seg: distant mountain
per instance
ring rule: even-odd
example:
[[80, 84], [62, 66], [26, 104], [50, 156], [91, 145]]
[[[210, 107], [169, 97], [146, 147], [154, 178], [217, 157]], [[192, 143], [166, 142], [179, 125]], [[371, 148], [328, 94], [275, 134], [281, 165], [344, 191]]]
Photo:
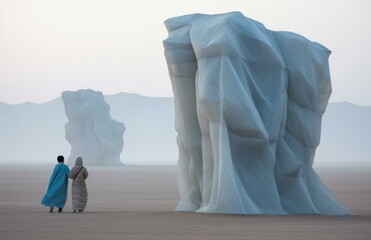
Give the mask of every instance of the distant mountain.
[[365, 107], [359, 106], [346, 102], [341, 102], [339, 103], [330, 103], [327, 108], [322, 120], [322, 128], [321, 143], [317, 149], [315, 161], [316, 166], [353, 166], [366, 166], [371, 167], [371, 147], [370, 143], [371, 129], [371, 107]]
[[147, 97], [136, 94], [122, 93], [110, 96], [105, 96], [106, 101], [110, 106], [110, 113], [112, 118], [125, 124], [126, 128], [124, 135], [124, 148], [120, 158], [124, 163], [133, 164], [176, 164], [178, 155], [178, 149], [176, 143], [176, 132], [174, 128], [174, 109], [173, 98], [157, 97]]
[[69, 145], [64, 136], [64, 125], [67, 121], [64, 112], [64, 105], [60, 98], [41, 104], [26, 103], [17, 105], [12, 105], [1, 103], [0, 108], [0, 158], [1, 162], [10, 163], [36, 163], [48, 162], [55, 159], [58, 154], [69, 155]]
[[[25, 163], [49, 163], [54, 161], [57, 155], [62, 154], [67, 157], [70, 152], [70, 146], [65, 137], [65, 133], [64, 126], [68, 121], [65, 115], [63, 102], [60, 97], [56, 99], [42, 104], [27, 103], [15, 105], [0, 103], [0, 163], [12, 164]], [[176, 165], [178, 150], [176, 144], [176, 133], [174, 129], [174, 121], [173, 98], [163, 98], [149, 97], [128, 93], [120, 93], [112, 96], [105, 96], [106, 101], [110, 106], [110, 114], [113, 119], [125, 124], [126, 128], [124, 135], [124, 147], [121, 156], [121, 162], [128, 164], [135, 164]]]
[[[115, 95], [106, 95], [105, 99], [110, 106], [110, 111], [112, 118], [125, 124], [126, 128], [124, 135], [124, 148], [121, 155], [121, 159], [125, 164], [172, 165], [177, 164], [178, 150], [176, 143], [176, 133], [174, 127], [174, 109], [173, 98], [151, 97], [128, 93], [120, 93]], [[54, 163], [56, 156], [62, 154], [69, 157], [70, 147], [64, 136], [64, 125], [68, 121], [64, 113], [64, 106], [61, 98], [41, 104], [26, 103], [17, 105], [13, 105], [0, 102], [0, 164], [26, 164]], [[345, 102], [340, 103], [330, 103], [323, 117], [321, 143], [317, 150], [315, 162], [315, 166], [362, 167], [371, 166], [371, 147], [369, 147], [369, 136], [371, 136], [371, 107], [361, 107]]]

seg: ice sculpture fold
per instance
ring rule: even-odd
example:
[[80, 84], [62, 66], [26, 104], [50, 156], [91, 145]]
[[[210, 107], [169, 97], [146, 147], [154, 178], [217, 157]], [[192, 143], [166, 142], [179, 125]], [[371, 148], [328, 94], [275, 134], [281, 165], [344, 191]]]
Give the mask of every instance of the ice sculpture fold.
[[66, 138], [71, 146], [71, 153], [68, 159], [68, 163], [74, 164], [77, 157], [83, 157], [85, 165], [121, 165], [120, 156], [124, 144], [123, 137], [125, 129], [125, 125], [112, 119], [109, 112], [110, 108], [104, 99], [103, 93], [88, 89], [87, 90], [67, 91], [62, 92], [62, 98], [65, 108], [66, 115], [69, 121], [65, 126]]
[[179, 148], [178, 181], [180, 200], [176, 210], [221, 213], [250, 214], [321, 214], [336, 215], [351, 214], [326, 188], [312, 168], [316, 148], [319, 144], [321, 128], [321, 118], [326, 108], [331, 91], [331, 86], [328, 59], [331, 52], [323, 46], [294, 33], [269, 31], [264, 25], [237, 12], [215, 15], [193, 14], [167, 19], [165, 24], [169, 34], [163, 43], [170, 77], [174, 93], [175, 111], [175, 127], [178, 133], [177, 142]]

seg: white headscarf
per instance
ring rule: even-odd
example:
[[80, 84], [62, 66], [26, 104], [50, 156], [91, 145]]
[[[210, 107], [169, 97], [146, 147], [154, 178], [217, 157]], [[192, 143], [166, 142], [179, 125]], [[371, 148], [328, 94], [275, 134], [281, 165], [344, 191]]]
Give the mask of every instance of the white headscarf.
[[77, 157], [77, 158], [75, 162], [75, 166], [83, 166], [83, 161], [81, 157]]

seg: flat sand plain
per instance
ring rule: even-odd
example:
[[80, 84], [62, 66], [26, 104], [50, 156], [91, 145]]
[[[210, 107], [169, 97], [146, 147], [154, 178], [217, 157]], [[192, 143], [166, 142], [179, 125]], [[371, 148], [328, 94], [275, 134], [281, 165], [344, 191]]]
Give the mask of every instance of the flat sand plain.
[[316, 169], [317, 172], [328, 187], [343, 204], [353, 211], [354, 216], [292, 215], [241, 215], [186, 213], [173, 211], [178, 201], [175, 167], [144, 167], [130, 166], [113, 168], [105, 167], [100, 168], [94, 167], [88, 168], [90, 176], [87, 181], [89, 195], [88, 204], [85, 212], [81, 214], [72, 212], [70, 189], [67, 202], [63, 213], [48, 213], [48, 208], [40, 205], [40, 201], [46, 189], [53, 166], [0, 166], [0, 240], [16, 239], [39, 240], [74, 239], [78, 240], [113, 239], [159, 239], [163, 240], [192, 239], [280, 239], [284, 240], [297, 239], [342, 239], [346, 240], [353, 239], [362, 240], [371, 239], [371, 169]]

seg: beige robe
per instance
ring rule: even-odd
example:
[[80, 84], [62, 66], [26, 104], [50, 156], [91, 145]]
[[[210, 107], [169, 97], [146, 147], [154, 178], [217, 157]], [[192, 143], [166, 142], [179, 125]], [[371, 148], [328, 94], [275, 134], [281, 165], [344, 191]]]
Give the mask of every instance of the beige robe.
[[[72, 187], [72, 201], [73, 209], [76, 210], [84, 210], [86, 206], [88, 194], [85, 180], [88, 176], [88, 172], [86, 168], [84, 167], [83, 166], [83, 162], [81, 156], [76, 159], [75, 165], [71, 170], [69, 174], [69, 178], [75, 178], [74, 182], [73, 180]], [[78, 174], [76, 178], [75, 179], [76, 173], [77, 174]], [[80, 168], [82, 170], [79, 172]]]

